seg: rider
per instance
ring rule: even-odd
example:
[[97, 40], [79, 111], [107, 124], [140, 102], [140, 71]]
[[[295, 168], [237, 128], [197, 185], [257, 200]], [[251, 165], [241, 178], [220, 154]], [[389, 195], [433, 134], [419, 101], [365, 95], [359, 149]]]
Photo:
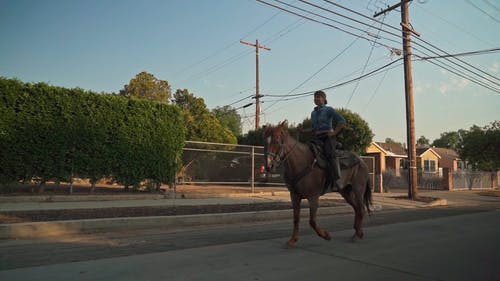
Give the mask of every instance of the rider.
[[325, 155], [329, 162], [329, 169], [330, 173], [327, 172], [327, 177], [328, 183], [333, 183], [334, 190], [341, 191], [343, 187], [340, 180], [341, 175], [340, 172], [340, 166], [337, 158], [335, 158], [335, 153], [337, 142], [337, 136], [346, 125], [346, 121], [343, 116], [331, 107], [326, 105], [327, 103], [325, 92], [319, 90], [314, 93], [314, 102], [316, 106], [311, 114], [312, 129], [302, 131], [312, 131], [316, 139], [320, 140], [323, 143]]

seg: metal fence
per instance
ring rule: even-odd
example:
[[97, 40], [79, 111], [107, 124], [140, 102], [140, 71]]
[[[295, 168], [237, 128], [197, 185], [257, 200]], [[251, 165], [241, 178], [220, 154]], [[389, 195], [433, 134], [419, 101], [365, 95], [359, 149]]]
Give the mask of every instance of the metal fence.
[[[453, 190], [474, 189], [490, 189], [499, 187], [498, 178], [496, 173], [481, 171], [460, 170], [452, 172], [451, 183], [448, 183], [441, 173], [427, 173], [419, 171], [417, 175], [417, 183], [419, 189], [440, 190], [446, 190], [450, 185]], [[400, 176], [395, 176], [394, 171], [389, 170], [383, 173], [384, 181], [384, 188], [388, 190], [395, 188], [408, 187], [408, 170], [400, 170]]]
[[461, 170], [452, 173], [453, 189], [470, 189], [468, 190], [477, 189], [489, 189], [493, 188], [498, 187], [498, 183], [496, 181], [496, 177], [495, 173], [490, 172], [478, 171], [473, 171]]
[[[284, 186], [283, 173], [282, 167], [280, 167], [273, 173], [268, 173], [263, 170], [265, 163], [264, 153], [262, 146], [255, 146], [187, 141], [183, 151], [182, 166], [181, 170], [177, 174], [177, 182], [180, 184], [202, 184], [233, 185], [242, 185], [252, 187], [252, 192], [255, 185], [264, 186], [272, 185], [275, 186]], [[374, 157], [361, 157], [368, 165], [373, 187], [374, 177]]]

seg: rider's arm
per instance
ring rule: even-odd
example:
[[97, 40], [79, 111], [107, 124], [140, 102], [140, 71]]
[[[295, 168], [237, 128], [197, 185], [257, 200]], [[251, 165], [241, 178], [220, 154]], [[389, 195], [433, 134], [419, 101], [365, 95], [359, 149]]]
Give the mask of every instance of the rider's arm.
[[346, 123], [338, 123], [334, 129], [333, 131], [333, 135], [335, 136], [339, 134], [342, 130], [342, 129], [346, 127], [345, 124]]
[[342, 115], [332, 108], [331, 112], [333, 120], [333, 124], [336, 124], [334, 128], [333, 129], [333, 135], [338, 135], [342, 130], [342, 129], [346, 127], [346, 121], [344, 117]]

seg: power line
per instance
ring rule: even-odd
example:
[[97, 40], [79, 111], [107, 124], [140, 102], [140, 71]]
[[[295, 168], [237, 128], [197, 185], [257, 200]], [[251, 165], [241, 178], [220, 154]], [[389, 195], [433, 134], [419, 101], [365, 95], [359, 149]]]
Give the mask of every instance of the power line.
[[[415, 44], [435, 54], [437, 56], [431, 57], [427, 54], [426, 55], [428, 59], [436, 59], [440, 58], [445, 59], [468, 72], [494, 84], [499, 84], [484, 76], [485, 75], [497, 80], [498, 78], [456, 57], [493, 52], [497, 51], [497, 48], [486, 50], [463, 53], [452, 55], [428, 42], [422, 39], [418, 38], [422, 43], [415, 42]], [[325, 25], [349, 34], [366, 40], [375, 44], [387, 47], [393, 50], [398, 50], [375, 41], [376, 39], [370, 39], [348, 31], [333, 25], [324, 22], [284, 8], [261, 0], [256, 0], [259, 2], [311, 21]], [[495, 88], [443, 62], [439, 62], [442, 64], [432, 63], [464, 78], [493, 91], [497, 91]], [[401, 38], [401, 36], [387, 31], [383, 29], [359, 21], [317, 5], [308, 2], [303, 0], [299, 0], [302, 2], [315, 7], [341, 16], [350, 20], [353, 20], [364, 25], [374, 28], [380, 32], [384, 32]], [[265, 95], [268, 97], [281, 97], [281, 99], [275, 101], [270, 107], [276, 103], [285, 99], [289, 100], [302, 97], [313, 93], [314, 91], [296, 94], [276, 95]], [[274, 1], [293, 8], [300, 11], [305, 12], [330, 21], [339, 22], [332, 19], [304, 9], [278, 0]], [[336, 6], [347, 10], [351, 12], [369, 19], [378, 22], [382, 25], [395, 29], [396, 28], [386, 24], [384, 22], [372, 19], [358, 12], [327, 0], [324, 1]], [[430, 49], [422, 44], [425, 44], [445, 54], [444, 55]], [[345, 26], [358, 30], [360, 29], [343, 23], [339, 23]], [[418, 59], [425, 59], [426, 57], [420, 55]], [[460, 64], [449, 59], [452, 58], [460, 62]], [[342, 83], [334, 86], [342, 86]], [[478, 72], [485, 74], [483, 75], [479, 74]], [[377, 36], [369, 35], [377, 38]], [[388, 40], [386, 37], [382, 39]], [[472, 68], [476, 70], [476, 71], [470, 69]]]
[[[355, 38], [351, 43], [338, 54], [330, 60], [323, 66], [318, 70], [298, 85], [291, 90], [289, 92], [287, 95], [290, 96], [292, 92], [293, 92], [304, 85], [304, 84], [308, 82], [327, 67], [329, 65], [348, 50], [348, 49], [354, 45], [354, 43], [360, 38]], [[266, 111], [280, 101], [281, 100], [276, 100], [278, 101], [274, 101], [274, 103], [264, 109], [264, 111]], [[283, 99], [287, 96], [283, 97], [281, 98]]]
[[245, 100], [254, 96], [255, 95], [251, 95], [247, 96], [236, 101], [232, 103], [227, 105], [227, 106], [231, 106]]
[[374, 42], [379, 45], [383, 46], [389, 49], [397, 49], [395, 48], [381, 43], [365, 37], [346, 30], [338, 27], [334, 25], [326, 23], [316, 19], [306, 16], [290, 10], [284, 8], [264, 1], [262, 0], [256, 0], [256, 1], [281, 10], [314, 22], [319, 23], [338, 30], [351, 35], [368, 41], [373, 43]]
[[[238, 40], [227, 45], [222, 48], [215, 51], [209, 55], [204, 58], [199, 60], [184, 68], [174, 73], [173, 75], [177, 75], [186, 71], [210, 59], [211, 58], [216, 56], [222, 52], [238, 44], [239, 42]], [[244, 38], [248, 36], [261, 28], [272, 20], [278, 15], [283, 12], [279, 11], [273, 15], [262, 23], [243, 35], [241, 38]]]
[[[450, 54], [436, 46], [420, 38], [416, 38], [419, 40], [435, 49], [436, 49], [450, 57], [444, 57], [444, 59], [461, 68], [479, 77], [497, 85], [500, 85], [496, 82], [489, 79], [480, 74], [479, 74], [456, 62], [451, 60], [450, 58], [453, 58], [458, 61], [492, 78], [500, 81], [500, 79], [496, 77], [495, 77], [488, 73], [456, 57], [451, 56], [451, 54]], [[417, 45], [431, 52], [436, 55], [440, 55], [440, 54], [432, 50], [417, 42], [415, 42], [415, 45]]]
[[[315, 91], [310, 91], [312, 92], [305, 93], [301, 96], [291, 97], [285, 99], [279, 100], [282, 101], [286, 101], [298, 99], [307, 97], [308, 96], [312, 96], [314, 92]], [[349, 81], [343, 82], [329, 87], [328, 89], [331, 89], [344, 86], [354, 82], [356, 81], [351, 80]], [[387, 71], [391, 70], [402, 65], [403, 64], [401, 61], [401, 63], [394, 65], [393, 65], [385, 70]], [[376, 73], [372, 73], [372, 74], [365, 77], [366, 78], [377, 75], [382, 72], [378, 72]], [[278, 111], [285, 107], [283, 106], [281, 107], [276, 109], [272, 112], [276, 112]], [[403, 59], [399, 59], [398, 61], [399, 61]]]
[[[437, 61], [431, 60], [426, 60], [426, 62], [428, 62], [448, 71], [456, 75], [466, 79], [474, 83], [493, 91], [497, 92], [498, 90], [493, 86], [491, 86], [484, 82], [479, 80], [478, 79], [463, 71], [442, 61], [436, 60]], [[427, 56], [428, 56], [428, 54], [422, 51], [417, 48], [414, 48], [415, 50], [420, 52]], [[446, 60], [456, 65], [456, 63], [446, 58]], [[418, 55], [414, 55], [420, 60], [421, 60], [420, 56]], [[470, 72], [472, 71], [465, 69], [466, 70]], [[471, 73], [475, 74], [474, 72]]]
[[[499, 93], [500, 91], [500, 90], [481, 81], [471, 76], [466, 73], [451, 66], [441, 61], [425, 60], [425, 61], [448, 71], [454, 74], [470, 81], [476, 84], [495, 92]], [[420, 56], [416, 55], [415, 56], [419, 58], [420, 58]], [[423, 52], [415, 48], [413, 49]], [[426, 55], [428, 54], [423, 53]]]
[[[369, 56], [368, 57], [364, 65], [361, 73], [363, 74], [366, 69], [367, 66], [370, 60], [373, 53], [373, 52], [375, 45], [372, 45], [372, 47], [370, 50]], [[345, 106], [347, 108], [359, 85], [360, 81], [361, 80], [358, 80]], [[380, 29], [379, 32], [380, 34]]]
[[417, 5], [415, 6], [421, 9], [425, 12], [433, 16], [446, 23], [460, 31], [467, 34], [472, 37], [479, 41], [480, 41], [490, 46], [494, 45], [490, 42], [488, 42], [480, 38], [473, 33], [458, 25], [450, 21], [438, 14], [436, 14], [428, 10], [421, 5]]
[[379, 89], [382, 84], [382, 83], [385, 79], [386, 76], [390, 69], [386, 69], [388, 70], [385, 70], [383, 77], [382, 77], [377, 86], [362, 110], [362, 112], [364, 112], [368, 106], [372, 101], [375, 95], [377, 94]]
[[474, 3], [469, 0], [465, 0], [466, 2], [481, 12], [495, 21], [499, 23], [500, 23], [500, 21], [478, 6], [474, 4]]
[[[325, 18], [338, 23], [365, 33], [370, 36], [375, 38], [375, 41], [378, 37], [380, 39], [384, 39], [393, 42], [398, 43], [400, 42], [393, 39], [384, 38], [380, 36], [380, 32], [383, 32], [394, 36], [398, 38], [402, 37], [398, 34], [393, 33], [382, 29], [381, 27], [377, 27], [367, 23], [358, 20], [340, 13], [338, 13], [329, 9], [323, 7], [303, 0], [298, 0], [304, 3], [314, 7], [333, 14], [342, 17], [373, 29], [378, 30], [379, 34], [375, 36], [363, 30], [341, 22], [333, 20], [333, 19], [321, 16], [319, 17]], [[325, 1], [334, 4], [336, 4], [328, 1]], [[345, 8], [345, 9], [346, 9], [353, 11], [347, 8]], [[358, 14], [362, 15], [361, 13]]]
[[[367, 78], [375, 75], [382, 70], [402, 60], [401, 58], [396, 60], [395, 60], [367, 73], [352, 79], [336, 84], [326, 87], [317, 90], [328, 90], [329, 90], [347, 85], [361, 79]], [[263, 96], [268, 97], [302, 97], [310, 95], [312, 95], [316, 90], [312, 90], [314, 91], [309, 91], [301, 93], [295, 94], [286, 94], [282, 95], [270, 94], [266, 94]]]
[[487, 0], [483, 0], [483, 2], [484, 2], [494, 9], [498, 12], [500, 12], [500, 8], [499, 8], [489, 1]]
[[500, 48], [493, 48], [489, 49], [475, 51], [465, 52], [453, 54], [442, 55], [425, 57], [421, 57], [422, 60], [439, 59], [439, 58], [454, 57], [469, 56], [476, 55], [480, 55], [497, 52], [500, 51]]
[[[388, 24], [383, 21], [380, 21], [376, 19], [363, 14], [352, 9], [346, 7], [337, 3], [327, 0], [322, 0], [330, 4], [340, 8], [348, 11], [357, 15], [365, 18], [370, 20], [371, 21], [381, 24], [383, 26], [389, 27], [389, 28], [393, 29], [398, 32], [400, 31], [399, 28], [393, 26]], [[380, 28], [382, 32], [383, 31], [386, 32], [392, 35], [394, 35], [398, 37], [402, 37], [397, 34], [390, 33]]]

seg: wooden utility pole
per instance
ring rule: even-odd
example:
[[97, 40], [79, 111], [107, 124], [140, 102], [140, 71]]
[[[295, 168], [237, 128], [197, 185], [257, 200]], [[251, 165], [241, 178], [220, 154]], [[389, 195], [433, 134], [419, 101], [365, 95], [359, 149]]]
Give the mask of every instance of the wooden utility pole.
[[419, 34], [412, 29], [409, 22], [409, 0], [402, 0], [401, 3], [392, 6], [374, 15], [374, 17], [383, 14], [396, 8], [401, 6], [401, 21], [403, 41], [404, 76], [405, 80], [405, 90], [407, 129], [408, 158], [409, 162], [409, 170], [408, 181], [409, 185], [408, 190], [408, 197], [415, 200], [417, 196], [417, 182], [416, 147], [415, 126], [414, 107], [413, 88], [412, 73], [411, 50], [411, 32], [419, 36]]
[[256, 53], [256, 93], [255, 98], [256, 100], [255, 105], [256, 103], [255, 120], [255, 130], [258, 130], [260, 126], [260, 98], [261, 96], [259, 92], [259, 49], [271, 50], [271, 49], [265, 46], [261, 45], [260, 46], [257, 39], [255, 43], [255, 44], [247, 42], [240, 40], [240, 43], [255, 47]]

